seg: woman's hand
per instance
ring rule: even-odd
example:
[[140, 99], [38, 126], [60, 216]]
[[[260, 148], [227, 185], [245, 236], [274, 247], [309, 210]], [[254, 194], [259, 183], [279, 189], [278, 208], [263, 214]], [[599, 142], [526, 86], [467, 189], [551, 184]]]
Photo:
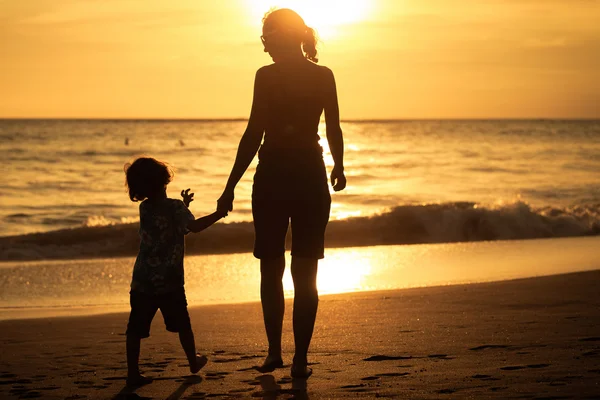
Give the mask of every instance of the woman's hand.
[[233, 191], [225, 191], [217, 201], [217, 211], [221, 213], [226, 213], [232, 211], [233, 209], [234, 194]]
[[335, 165], [330, 176], [331, 180], [331, 183], [335, 192], [336, 191], [337, 192], [343, 190], [346, 186], [346, 182], [347, 184], [346, 178], [344, 174], [343, 167], [339, 168]]
[[190, 189], [191, 188], [189, 188], [184, 191], [184, 190], [181, 191], [181, 195], [183, 199], [183, 201], [186, 207], [189, 207], [189, 205], [194, 199], [193, 200], [194, 193], [189, 193]]

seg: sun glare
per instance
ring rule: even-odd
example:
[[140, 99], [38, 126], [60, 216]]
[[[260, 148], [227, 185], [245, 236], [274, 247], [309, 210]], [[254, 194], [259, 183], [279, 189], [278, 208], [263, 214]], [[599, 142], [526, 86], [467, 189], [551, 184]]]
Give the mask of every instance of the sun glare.
[[272, 8], [289, 8], [299, 13], [303, 18], [307, 25], [317, 30], [319, 36], [323, 39], [330, 39], [335, 37], [339, 31], [339, 28], [345, 25], [350, 25], [365, 20], [369, 15], [371, 11], [373, 2], [368, 0], [245, 0], [252, 11], [252, 16], [258, 25], [260, 25], [262, 18], [266, 12]]
[[[369, 252], [346, 249], [344, 251], [336, 252], [329, 252], [326, 258], [320, 261], [317, 282], [318, 289], [321, 294], [329, 294], [368, 290], [372, 288], [366, 286], [365, 282], [372, 271], [371, 261], [372, 256]], [[293, 282], [289, 268], [286, 268], [283, 279], [284, 289], [287, 297], [293, 296]]]

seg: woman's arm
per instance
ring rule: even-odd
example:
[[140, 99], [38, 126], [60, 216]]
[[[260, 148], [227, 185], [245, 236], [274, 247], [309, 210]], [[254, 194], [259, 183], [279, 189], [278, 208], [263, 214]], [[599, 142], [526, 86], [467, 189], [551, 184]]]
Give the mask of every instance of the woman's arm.
[[222, 195], [219, 199], [217, 209], [223, 211], [232, 211], [233, 207], [234, 193], [234, 189], [241, 178], [254, 158], [261, 144], [265, 127], [265, 109], [263, 76], [264, 72], [263, 69], [259, 69], [256, 74], [252, 107], [248, 125], [240, 141], [235, 161], [224, 191]]
[[325, 98], [324, 107], [326, 126], [326, 135], [329, 146], [334, 162], [334, 167], [331, 174], [331, 181], [334, 191], [342, 191], [346, 186], [346, 178], [344, 174], [344, 145], [342, 132], [340, 124], [339, 109], [335, 79], [332, 71], [325, 67]]

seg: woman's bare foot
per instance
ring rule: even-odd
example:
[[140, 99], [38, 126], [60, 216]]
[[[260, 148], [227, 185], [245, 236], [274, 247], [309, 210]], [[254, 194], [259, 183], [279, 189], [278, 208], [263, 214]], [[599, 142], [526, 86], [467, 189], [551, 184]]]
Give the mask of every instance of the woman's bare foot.
[[312, 374], [313, 370], [306, 365], [305, 364], [301, 365], [294, 364], [291, 368], [291, 374], [292, 378], [304, 379], [308, 379]]
[[203, 355], [197, 354], [196, 357], [195, 363], [194, 365], [190, 365], [190, 370], [192, 374], [196, 374], [198, 372], [206, 365], [208, 361], [207, 357]]
[[283, 361], [281, 356], [276, 356], [268, 355], [265, 360], [264, 363], [260, 366], [255, 367], [255, 369], [262, 373], [273, 372], [275, 369], [284, 367], [283, 366]]
[[129, 376], [127, 377], [126, 384], [127, 386], [136, 387], [142, 386], [145, 385], [152, 383], [153, 379], [149, 377], [147, 377], [141, 374], [136, 374], [138, 375]]

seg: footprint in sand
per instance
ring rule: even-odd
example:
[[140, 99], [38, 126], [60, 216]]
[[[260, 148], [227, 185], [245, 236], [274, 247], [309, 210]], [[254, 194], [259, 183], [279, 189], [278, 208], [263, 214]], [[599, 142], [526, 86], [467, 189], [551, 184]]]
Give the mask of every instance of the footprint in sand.
[[362, 388], [348, 389], [347, 391], [351, 392], [358, 393], [372, 392], [376, 390], [375, 388], [366, 387]]
[[375, 380], [380, 379], [380, 377], [376, 376], [368, 376], [366, 377], [360, 379], [364, 381]]
[[374, 376], [381, 377], [400, 377], [409, 375], [411, 374], [407, 372], [403, 372], [401, 373], [383, 373], [377, 374]]
[[17, 393], [13, 393], [11, 390], [11, 394], [18, 394], [19, 397], [17, 398], [22, 399], [37, 398], [41, 398], [43, 394], [37, 391], [33, 391], [25, 390], [27, 391]]
[[455, 357], [449, 357], [448, 355], [444, 354], [431, 354], [433, 355], [429, 355], [426, 357], [431, 358], [437, 359], [450, 360], [454, 358]]
[[499, 369], [509, 371], [525, 369], [527, 367], [523, 366], [505, 366], [507, 367], [502, 367]]
[[250, 379], [248, 380], [242, 380], [239, 382], [244, 383], [245, 383], [249, 385], [256, 386], [256, 385], [260, 385], [260, 381], [257, 379]]
[[484, 380], [488, 381], [499, 380], [499, 378], [495, 378], [490, 375], [478, 374], [472, 376], [473, 379], [477, 379]]
[[582, 356], [587, 357], [597, 356], [600, 355], [600, 351], [596, 350], [591, 350], [593, 351], [589, 351], [582, 354]]
[[342, 389], [349, 389], [365, 387], [367, 385], [363, 384], [356, 384], [352, 385], [346, 385], [339, 387]]
[[51, 391], [56, 390], [61, 388], [58, 386], [46, 386], [48, 387], [44, 387], [36, 388], [36, 390], [45, 391]]
[[446, 388], [448, 389], [442, 389], [437, 391], [437, 393], [444, 394], [451, 394], [456, 392], [458, 390], [456, 389]]
[[579, 339], [579, 341], [584, 342], [591, 342], [600, 341], [600, 337], [586, 337], [588, 338], [583, 338]]
[[211, 359], [211, 362], [216, 363], [225, 363], [239, 361], [239, 359], [237, 358], [215, 358]]
[[127, 380], [126, 379], [126, 377], [107, 377], [103, 378], [103, 380], [108, 381]]
[[371, 392], [375, 390], [374, 388], [370, 388], [365, 384], [355, 384], [353, 385], [345, 385], [340, 387], [340, 389], [343, 389], [348, 392], [359, 393], [367, 392]]
[[229, 390], [229, 393], [234, 394], [241, 393], [245, 393], [254, 390], [253, 388], [242, 388], [240, 389], [235, 389]]
[[208, 372], [208, 370], [205, 374], [205, 379], [208, 380], [219, 380], [226, 379], [224, 378], [231, 373], [228, 372], [213, 372], [215, 371]]
[[532, 365], [518, 366], [510, 366], [502, 367], [499, 369], [509, 371], [525, 369], [526, 368], [530, 368], [534, 369], [543, 368], [550, 366], [550, 364], [530, 364]]
[[207, 398], [207, 394], [203, 392], [194, 392], [189, 395], [183, 398], [185, 400], [190, 400], [203, 399]]
[[479, 351], [487, 349], [507, 349], [511, 346], [505, 345], [497, 345], [491, 344], [493, 345], [483, 345], [472, 348], [471, 348], [468, 350], [475, 351]]
[[379, 361], [398, 360], [402, 360], [411, 359], [414, 357], [410, 356], [397, 356], [379, 355], [375, 355], [367, 358], [363, 359], [363, 361], [373, 361], [377, 362]]
[[600, 369], [591, 369], [593, 370], [588, 370], [589, 373], [595, 373], [600, 374]]
[[550, 364], [533, 364], [525, 366], [528, 368], [533, 368], [535, 369], [540, 368], [544, 368], [550, 366]]

